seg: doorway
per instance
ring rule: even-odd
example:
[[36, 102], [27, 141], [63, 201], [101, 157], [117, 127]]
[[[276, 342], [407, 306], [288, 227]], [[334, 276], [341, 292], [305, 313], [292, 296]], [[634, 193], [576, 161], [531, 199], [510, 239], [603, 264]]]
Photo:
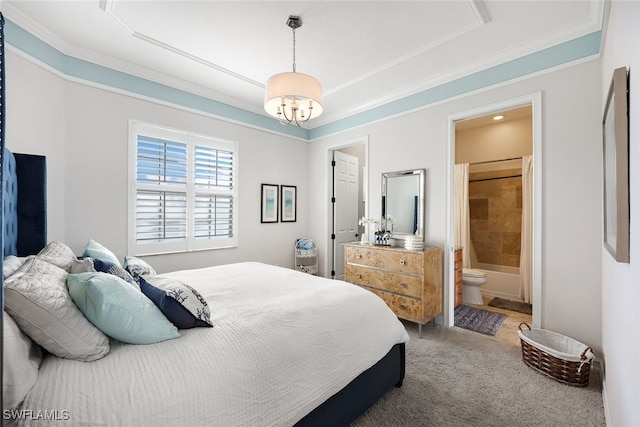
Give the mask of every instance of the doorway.
[[330, 186], [331, 191], [330, 200], [329, 228], [330, 232], [330, 266], [331, 277], [340, 280], [344, 280], [344, 243], [357, 241], [361, 237], [362, 230], [358, 223], [359, 218], [366, 216], [367, 206], [367, 194], [366, 190], [368, 179], [366, 171], [367, 145], [365, 141], [359, 140], [346, 145], [332, 148], [329, 151], [331, 161]]
[[[456, 246], [468, 247], [466, 269], [479, 266], [490, 267], [489, 259], [499, 264], [512, 264], [512, 270], [519, 269], [522, 262], [524, 280], [518, 279], [515, 284], [497, 283], [490, 287], [488, 279], [486, 285], [489, 289], [482, 296], [511, 296], [515, 300], [522, 298], [523, 292], [527, 292], [527, 302], [531, 303], [533, 309], [532, 320], [534, 327], [539, 327], [540, 322], [541, 282], [541, 163], [541, 93], [536, 94], [460, 113], [449, 117], [449, 160], [450, 170], [448, 182], [448, 241], [451, 249], [448, 254], [445, 297], [444, 324], [452, 327], [454, 321], [454, 288], [453, 251]], [[470, 203], [466, 211], [469, 217], [479, 213], [486, 216], [475, 221], [467, 220], [467, 227], [477, 229], [466, 232], [467, 240], [462, 246], [459, 242], [464, 234], [457, 225], [456, 211], [460, 212], [460, 200], [456, 200], [456, 186], [460, 186], [460, 177], [455, 177], [457, 168], [458, 176], [465, 163], [468, 175], [464, 181], [468, 183], [468, 176], [474, 175], [475, 179], [484, 191], [500, 192], [501, 183], [509, 184], [518, 179], [511, 177], [517, 169], [522, 167], [523, 158], [534, 159], [529, 181], [531, 190], [526, 207], [522, 207], [522, 212], [529, 212], [527, 220], [523, 217], [524, 224], [531, 224], [520, 231], [520, 225], [509, 224], [515, 230], [489, 230], [488, 207], [490, 203], [501, 204], [501, 200], [486, 200], [481, 197], [469, 198]], [[464, 138], [470, 134], [479, 139], [484, 131], [493, 144], [498, 139], [497, 134], [491, 135], [487, 130], [492, 128], [489, 123], [499, 114], [505, 116], [510, 115], [513, 121], [510, 125], [515, 127], [518, 120], [525, 123], [529, 114], [529, 148], [510, 146], [501, 150], [496, 148], [491, 154], [487, 154], [487, 146], [483, 147], [479, 141], [470, 148]], [[523, 243], [521, 259], [520, 246], [516, 252], [512, 247], [503, 251], [501, 244], [495, 244], [499, 237], [508, 242], [507, 246]], [[522, 187], [512, 185], [507, 189], [520, 193]], [[503, 132], [509, 128], [504, 124], [493, 128]], [[490, 126], [475, 132], [473, 126]], [[474, 233], [477, 239], [486, 239], [473, 242], [470, 237]], [[470, 174], [470, 167], [476, 167], [475, 174]], [[501, 214], [499, 221], [506, 222], [503, 216], [506, 209]], [[502, 278], [510, 275], [496, 272]], [[478, 232], [480, 226], [485, 228]]]

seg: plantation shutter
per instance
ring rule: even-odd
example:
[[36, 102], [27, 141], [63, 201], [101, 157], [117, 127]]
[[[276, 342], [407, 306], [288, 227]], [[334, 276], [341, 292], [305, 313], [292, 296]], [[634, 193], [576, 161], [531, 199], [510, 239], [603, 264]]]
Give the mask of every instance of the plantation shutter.
[[206, 137], [134, 123], [135, 147], [135, 169], [130, 217], [134, 224], [132, 228], [133, 239], [129, 238], [131, 253], [157, 253], [237, 246], [235, 234], [235, 144]]
[[187, 148], [186, 144], [149, 137], [140, 135], [138, 139], [137, 150], [137, 163], [136, 228], [136, 241], [160, 242], [164, 241], [186, 239], [187, 235]]
[[205, 146], [195, 145], [195, 204], [194, 208], [195, 226], [194, 235], [195, 239], [207, 239], [217, 236], [233, 236], [233, 152]]

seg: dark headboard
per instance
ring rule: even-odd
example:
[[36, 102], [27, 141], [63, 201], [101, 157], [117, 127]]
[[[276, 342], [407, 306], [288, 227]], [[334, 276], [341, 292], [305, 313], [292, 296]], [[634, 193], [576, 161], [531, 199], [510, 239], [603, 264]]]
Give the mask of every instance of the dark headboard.
[[13, 154], [5, 148], [2, 158], [3, 164], [2, 182], [3, 198], [3, 219], [2, 228], [3, 234], [4, 256], [11, 255], [24, 256], [38, 253], [47, 244], [46, 160], [44, 156], [25, 154]]

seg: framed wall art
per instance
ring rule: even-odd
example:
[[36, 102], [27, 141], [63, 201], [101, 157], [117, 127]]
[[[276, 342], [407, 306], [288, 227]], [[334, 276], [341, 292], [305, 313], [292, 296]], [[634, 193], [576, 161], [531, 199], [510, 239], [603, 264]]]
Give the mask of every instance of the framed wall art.
[[274, 223], [278, 222], [278, 201], [279, 189], [278, 185], [268, 184], [263, 183], [261, 186], [261, 223]]
[[297, 186], [281, 185], [280, 197], [281, 201], [281, 222], [296, 222], [297, 206]]
[[629, 134], [628, 111], [629, 100], [628, 73], [626, 67], [615, 69], [606, 101], [602, 125], [603, 133], [603, 206], [604, 231], [603, 244], [617, 262], [629, 262], [629, 170]]

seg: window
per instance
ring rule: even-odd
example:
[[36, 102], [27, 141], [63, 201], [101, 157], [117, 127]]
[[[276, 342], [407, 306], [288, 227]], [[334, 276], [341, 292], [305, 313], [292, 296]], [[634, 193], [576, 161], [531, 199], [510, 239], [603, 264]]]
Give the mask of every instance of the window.
[[129, 253], [140, 255], [144, 254], [176, 252], [237, 246], [236, 226], [237, 156], [235, 143], [224, 141], [187, 132], [167, 129], [137, 122], [131, 122], [130, 162], [129, 243]]

